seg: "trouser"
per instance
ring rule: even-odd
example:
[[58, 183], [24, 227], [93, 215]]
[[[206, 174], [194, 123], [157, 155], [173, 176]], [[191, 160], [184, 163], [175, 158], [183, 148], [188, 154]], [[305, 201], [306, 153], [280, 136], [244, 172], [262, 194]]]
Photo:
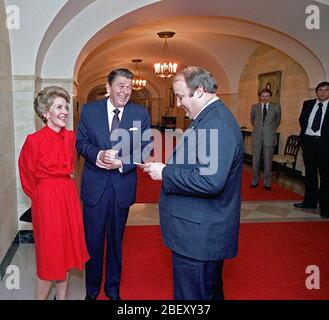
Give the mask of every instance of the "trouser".
[[272, 160], [274, 151], [274, 146], [268, 147], [262, 144], [255, 146], [253, 146], [252, 163], [252, 179], [251, 183], [254, 185], [258, 185], [259, 183], [259, 168], [260, 164], [261, 156], [263, 153], [264, 171], [264, 186], [269, 187], [270, 187], [271, 183], [271, 182]]
[[[305, 168], [305, 188], [304, 203], [311, 206], [316, 206], [319, 201], [320, 211], [327, 213], [329, 212], [329, 146], [328, 141], [324, 142], [319, 138], [308, 136], [304, 136], [302, 147], [303, 153], [303, 157]], [[320, 177], [320, 185], [319, 187], [318, 176]]]
[[172, 251], [174, 286], [174, 300], [224, 300], [223, 284], [222, 277], [223, 260], [217, 261], [201, 261], [180, 255]]
[[86, 241], [90, 257], [90, 259], [86, 264], [86, 294], [92, 297], [96, 297], [100, 291], [102, 278], [104, 250], [106, 241], [105, 286], [104, 290], [107, 296], [115, 297], [119, 297], [119, 290], [122, 265], [122, 241], [126, 222], [128, 216], [129, 208], [120, 208], [116, 201], [115, 194], [110, 179], [105, 189], [101, 198], [97, 205], [92, 207], [84, 205], [84, 222]]

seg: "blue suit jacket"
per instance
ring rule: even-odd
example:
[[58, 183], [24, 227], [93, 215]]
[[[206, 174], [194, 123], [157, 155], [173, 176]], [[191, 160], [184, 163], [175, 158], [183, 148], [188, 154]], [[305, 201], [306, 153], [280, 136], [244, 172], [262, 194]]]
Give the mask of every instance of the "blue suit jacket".
[[[215, 101], [201, 112], [189, 127], [195, 129], [196, 135], [186, 132], [178, 144], [172, 156], [173, 164], [168, 164], [163, 171], [163, 182], [160, 200], [160, 222], [163, 238], [167, 247], [179, 254], [202, 261], [220, 260], [237, 255], [239, 225], [240, 221], [242, 164], [243, 148], [241, 131], [234, 117], [221, 101]], [[211, 175], [201, 175], [200, 170], [209, 167], [211, 161], [219, 166]], [[214, 151], [213, 157], [210, 162], [201, 157], [205, 149], [208, 155]], [[183, 150], [184, 156], [183, 163], [177, 164], [178, 153]], [[197, 156], [193, 165], [193, 152], [195, 148]], [[208, 137], [214, 135], [211, 141]], [[194, 140], [189, 137], [196, 137]], [[190, 154], [190, 161], [187, 160]], [[211, 129], [217, 129], [212, 132]]]
[[[93, 206], [97, 204], [106, 186], [109, 179], [111, 179], [114, 187], [116, 199], [119, 205], [123, 208], [129, 207], [135, 202], [136, 194], [136, 167], [133, 163], [133, 159], [130, 157], [130, 164], [123, 164], [123, 172], [121, 173], [117, 170], [107, 170], [99, 168], [95, 165], [98, 153], [102, 150], [111, 149], [112, 147], [108, 122], [107, 99], [106, 99], [87, 104], [83, 107], [77, 131], [77, 140], [76, 144], [77, 150], [85, 159], [81, 185], [81, 197], [83, 202], [89, 206]], [[140, 144], [132, 139], [134, 134], [142, 134], [145, 130], [150, 129], [150, 118], [147, 110], [145, 107], [129, 102], [124, 108], [123, 114], [120, 124], [120, 128], [125, 129], [130, 138], [128, 142], [124, 147], [130, 148], [130, 156], [132, 155], [133, 150], [145, 148], [149, 141], [145, 141]], [[129, 131], [129, 129], [137, 127], [138, 130]], [[134, 160], [140, 163], [140, 158]]]

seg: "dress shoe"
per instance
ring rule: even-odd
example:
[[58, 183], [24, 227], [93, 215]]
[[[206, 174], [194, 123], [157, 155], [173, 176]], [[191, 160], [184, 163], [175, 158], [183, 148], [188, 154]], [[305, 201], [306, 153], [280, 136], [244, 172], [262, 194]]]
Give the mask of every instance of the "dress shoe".
[[106, 295], [110, 300], [117, 301], [121, 300], [121, 297], [119, 296], [114, 296]]
[[86, 295], [85, 300], [97, 300], [97, 296], [94, 296]]
[[266, 191], [270, 191], [273, 189], [269, 186], [264, 186], [264, 188]]
[[258, 186], [258, 184], [252, 184], [251, 183], [250, 188], [257, 188]]
[[300, 203], [294, 203], [294, 207], [298, 208], [307, 209], [316, 209], [317, 206], [305, 204], [304, 202]]
[[329, 212], [321, 212], [320, 215], [322, 218], [328, 219], [329, 217]]

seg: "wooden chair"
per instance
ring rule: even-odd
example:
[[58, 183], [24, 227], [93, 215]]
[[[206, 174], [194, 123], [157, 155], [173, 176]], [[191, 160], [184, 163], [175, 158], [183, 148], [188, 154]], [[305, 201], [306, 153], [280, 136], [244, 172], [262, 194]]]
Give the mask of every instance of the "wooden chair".
[[274, 161], [278, 165], [277, 176], [279, 176], [281, 168], [282, 170], [283, 168], [286, 173], [286, 168], [287, 164], [291, 164], [293, 170], [295, 170], [296, 162], [298, 154], [300, 147], [300, 140], [299, 136], [295, 135], [290, 135], [287, 139], [285, 147], [284, 154], [282, 155], [274, 155], [273, 158], [273, 163]]

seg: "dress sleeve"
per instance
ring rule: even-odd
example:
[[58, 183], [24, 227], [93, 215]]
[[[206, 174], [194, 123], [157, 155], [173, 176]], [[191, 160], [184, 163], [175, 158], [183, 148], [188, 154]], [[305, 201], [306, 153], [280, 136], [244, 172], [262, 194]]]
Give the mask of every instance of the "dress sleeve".
[[25, 141], [22, 148], [18, 161], [20, 177], [21, 183], [23, 190], [28, 197], [32, 199], [33, 192], [37, 184], [36, 169], [37, 158], [36, 160], [37, 153], [35, 149], [35, 145], [33, 144], [32, 137], [28, 136]]

